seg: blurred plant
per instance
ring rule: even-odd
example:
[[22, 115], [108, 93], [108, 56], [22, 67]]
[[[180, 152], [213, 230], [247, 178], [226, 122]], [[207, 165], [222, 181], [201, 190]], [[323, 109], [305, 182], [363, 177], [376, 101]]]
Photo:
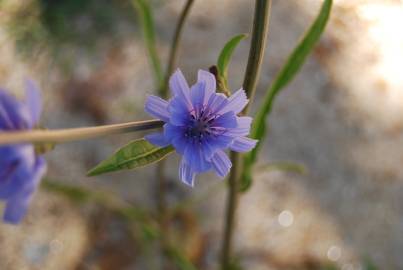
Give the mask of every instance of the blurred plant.
[[[222, 269], [236, 269], [238, 264], [233, 258], [232, 245], [239, 192], [248, 190], [252, 183], [252, 170], [257, 160], [257, 154], [264, 140], [266, 129], [266, 119], [270, 114], [276, 97], [295, 76], [323, 32], [330, 15], [332, 0], [325, 0], [317, 18], [297, 46], [267, 91], [264, 100], [257, 112], [251, 135], [254, 140], [246, 138], [249, 133], [250, 117], [242, 116], [248, 114], [249, 105], [253, 101], [265, 52], [271, 6], [271, 0], [256, 0], [250, 47], [248, 61], [244, 77], [243, 88], [232, 95], [228, 85], [228, 76], [227, 69], [233, 52], [239, 42], [246, 37], [242, 34], [234, 37], [225, 45], [218, 58], [217, 65], [210, 68], [211, 74], [201, 70], [198, 75], [198, 81], [190, 90], [183, 76], [179, 71], [171, 76], [170, 87], [174, 97], [168, 102], [156, 96], [149, 97], [145, 106], [146, 111], [161, 120], [154, 120], [88, 128], [54, 131], [5, 132], [0, 134], [0, 145], [13, 143], [46, 142], [54, 143], [80, 139], [86, 139], [108, 134], [152, 129], [164, 126], [164, 132], [145, 136], [152, 144], [143, 139], [133, 141], [120, 149], [89, 172], [91, 176], [124, 169], [135, 169], [164, 159], [167, 155], [175, 150], [184, 157], [181, 162], [180, 177], [186, 184], [193, 186], [194, 175], [214, 168], [220, 177], [225, 177], [230, 170], [221, 262]], [[193, 1], [187, 0], [178, 22], [171, 47], [166, 73], [163, 74], [156, 44], [156, 36], [151, 7], [147, 0], [131, 0], [139, 17], [154, 76], [155, 84], [161, 96], [166, 98], [168, 91], [168, 79], [175, 67], [181, 32]], [[42, 7], [45, 11], [44, 23], [50, 24], [49, 33], [64, 31], [64, 16], [73, 14], [92, 5], [93, 0], [80, 7], [79, 1], [72, 1], [65, 6], [42, 0]], [[181, 269], [194, 269], [193, 265], [188, 262], [181, 251], [173, 248], [172, 243], [166, 240], [165, 222], [166, 218], [165, 208], [161, 208], [159, 231], [167, 256]], [[99, 196], [58, 186], [59, 190], [80, 199], [90, 198], [105, 203]], [[161, 164], [158, 168], [160, 204], [164, 204], [165, 184], [164, 168]], [[301, 167], [288, 163], [269, 164], [268, 168], [291, 170], [302, 172]], [[250, 151], [259, 140], [256, 148], [243, 158], [239, 153], [231, 152], [231, 162], [222, 150], [229, 148], [239, 152]], [[117, 208], [124, 217], [139, 216], [129, 208]], [[72, 13], [57, 16], [49, 10], [65, 8]], [[226, 94], [215, 94], [216, 89]], [[101, 15], [100, 24], [104, 22]], [[150, 233], [151, 239], [154, 234]]]
[[[9, 223], [19, 223], [25, 215], [33, 194], [46, 170], [46, 163], [41, 154], [36, 152], [33, 144], [16, 144], [14, 145], [0, 146], [0, 199], [6, 201], [6, 205], [3, 220]], [[26, 103], [18, 101], [4, 90], [0, 89], [0, 129], [4, 132], [32, 129], [37, 126], [40, 116], [42, 108], [41, 98], [38, 90], [32, 82], [28, 81], [26, 87]]]
[[[16, 47], [21, 56], [29, 59], [34, 58], [40, 53], [45, 52], [50, 53], [53, 61], [57, 61], [61, 66], [69, 71], [74, 68], [76, 63], [71, 60], [72, 53], [78, 52], [92, 55], [98, 51], [93, 49], [103, 43], [102, 40], [113, 40], [116, 42], [126, 37], [127, 30], [121, 31], [122, 26], [128, 25], [131, 26], [136, 26], [136, 15], [131, 10], [129, 1], [115, 0], [111, 1], [105, 0], [89, 0], [85, 1], [75, 0], [63, 0], [59, 1], [45, 0], [30, 0], [17, 2], [12, 0], [3, 0], [2, 8], [7, 15], [3, 18], [9, 34], [15, 41]], [[134, 28], [132, 27], [125, 27], [128, 29]], [[64, 49], [69, 47], [69, 51]]]

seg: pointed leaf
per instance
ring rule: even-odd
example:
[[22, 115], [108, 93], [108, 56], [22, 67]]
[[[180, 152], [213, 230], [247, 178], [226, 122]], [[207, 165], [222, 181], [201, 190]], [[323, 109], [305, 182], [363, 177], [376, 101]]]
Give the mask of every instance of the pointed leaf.
[[317, 17], [303, 38], [294, 50], [270, 87], [267, 92], [262, 105], [257, 112], [251, 131], [251, 137], [259, 141], [255, 148], [245, 156], [244, 164], [245, 166], [243, 172], [241, 184], [241, 190], [244, 191], [250, 187], [252, 180], [252, 166], [256, 161], [258, 152], [260, 149], [263, 142], [266, 131], [266, 119], [270, 113], [276, 96], [295, 76], [305, 62], [305, 60], [316, 44], [324, 30], [330, 15], [332, 4], [332, 0], [325, 0]]
[[94, 168], [89, 171], [87, 175], [89, 176], [93, 176], [116, 171], [128, 169], [134, 169], [148, 165], [161, 160], [167, 156], [170, 153], [174, 151], [174, 147], [170, 146], [162, 148], [157, 147], [151, 144], [144, 139], [142, 139], [133, 141], [119, 149], [118, 151], [109, 158], [103, 161]]
[[240, 34], [236, 36], [235, 36], [228, 41], [223, 48], [219, 55], [217, 63], [218, 73], [218, 77], [222, 84], [223, 89], [223, 90], [227, 90], [228, 88], [227, 78], [228, 74], [228, 66], [231, 59], [233, 53], [236, 47], [240, 42], [242, 40], [248, 36], [245, 34]]
[[219, 72], [220, 76], [226, 77], [229, 63], [234, 50], [241, 40], [247, 37], [247, 35], [245, 34], [240, 34], [236, 36], [235, 36], [228, 41], [223, 48], [218, 58], [217, 65]]

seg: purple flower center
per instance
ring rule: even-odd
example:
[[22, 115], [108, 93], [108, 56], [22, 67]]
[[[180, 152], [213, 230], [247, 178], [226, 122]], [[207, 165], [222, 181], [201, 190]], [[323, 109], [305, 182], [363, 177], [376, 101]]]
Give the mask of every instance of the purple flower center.
[[185, 137], [197, 142], [202, 143], [203, 139], [210, 136], [216, 136], [220, 135], [224, 133], [226, 129], [221, 127], [214, 127], [214, 122], [220, 115], [215, 114], [210, 112], [203, 107], [200, 111], [196, 110], [197, 111], [191, 111], [190, 114], [191, 119], [187, 128], [185, 131]]

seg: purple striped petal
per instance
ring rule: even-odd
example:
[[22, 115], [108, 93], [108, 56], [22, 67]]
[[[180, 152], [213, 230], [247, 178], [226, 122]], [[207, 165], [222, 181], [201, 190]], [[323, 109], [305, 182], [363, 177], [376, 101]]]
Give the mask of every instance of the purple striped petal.
[[240, 89], [237, 91], [228, 98], [228, 103], [221, 109], [219, 113], [225, 113], [229, 111], [231, 111], [235, 113], [236, 114], [240, 113], [248, 103], [248, 100], [245, 91], [242, 89]]
[[194, 172], [199, 173], [204, 172], [210, 169], [211, 167], [210, 163], [205, 159], [205, 156], [203, 152], [203, 148], [197, 143], [189, 143], [186, 148], [184, 154], [184, 158], [187, 164], [191, 167]]
[[190, 120], [190, 112], [186, 105], [181, 98], [177, 97], [174, 97], [170, 102], [168, 109], [171, 113], [169, 122], [174, 125], [177, 126], [184, 126], [188, 124]]
[[182, 158], [179, 169], [179, 173], [181, 181], [191, 187], [195, 186], [194, 185], [194, 182], [195, 174], [192, 170], [190, 166], [185, 162], [184, 158]]
[[151, 95], [147, 97], [145, 105], [145, 111], [151, 115], [163, 121], [168, 122], [170, 114], [168, 110], [168, 102], [156, 96]]
[[232, 164], [230, 160], [226, 154], [221, 150], [218, 150], [214, 155], [211, 160], [213, 167], [216, 173], [219, 177], [224, 178], [228, 173], [232, 165]]
[[160, 147], [164, 147], [170, 145], [170, 141], [165, 137], [163, 133], [159, 132], [155, 132], [157, 133], [152, 133], [145, 136], [144, 138], [149, 142], [154, 145], [156, 145]]
[[213, 114], [218, 114], [218, 111], [222, 109], [228, 102], [228, 101], [225, 95], [221, 93], [216, 94], [212, 95], [211, 96], [208, 101], [207, 105], [207, 109]]
[[197, 83], [191, 87], [191, 99], [193, 107], [194, 108], [197, 115], [199, 115], [200, 112], [204, 105], [204, 101], [206, 93], [205, 90], [205, 83], [203, 82], [199, 82]]
[[207, 71], [203, 70], [199, 70], [198, 73], [198, 77], [197, 81], [200, 82], [204, 82], [205, 84], [205, 96], [204, 103], [207, 103], [212, 94], [214, 94], [216, 91], [216, 81], [215, 76], [211, 73]]
[[234, 138], [230, 136], [222, 135], [219, 135], [215, 136], [209, 136], [211, 137], [207, 138], [207, 142], [210, 144], [213, 149], [224, 149], [230, 146]]
[[230, 129], [226, 130], [225, 135], [233, 137], [240, 137], [249, 135], [252, 121], [253, 120], [252, 118], [247, 116], [242, 116], [244, 117], [237, 117], [237, 127], [233, 128], [228, 128]]
[[172, 94], [184, 100], [186, 105], [187, 105], [188, 109], [191, 109], [190, 96], [190, 92], [189, 87], [183, 74], [179, 69], [177, 69], [174, 74], [170, 77], [169, 84]]
[[245, 137], [240, 137], [235, 139], [230, 147], [231, 150], [238, 152], [247, 152], [253, 149], [256, 145], [258, 141], [256, 140]]
[[238, 125], [237, 118], [234, 112], [229, 111], [229, 112], [226, 113], [222, 115], [217, 118], [212, 122], [211, 127], [231, 128], [236, 128]]

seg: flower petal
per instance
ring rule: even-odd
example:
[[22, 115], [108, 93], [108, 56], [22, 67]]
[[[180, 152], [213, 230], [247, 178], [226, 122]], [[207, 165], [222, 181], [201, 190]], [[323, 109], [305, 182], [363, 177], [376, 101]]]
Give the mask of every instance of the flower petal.
[[[31, 176], [28, 182], [25, 182], [20, 191], [14, 196], [7, 200], [3, 220], [8, 223], [15, 224], [19, 223], [25, 215], [30, 201], [34, 192], [39, 184], [41, 179], [46, 171], [46, 163], [44, 158], [38, 157], [33, 171]], [[28, 179], [23, 179], [26, 181]]]
[[193, 107], [197, 116], [198, 116], [200, 112], [203, 108], [204, 104], [205, 90], [205, 83], [203, 82], [198, 82], [192, 86], [191, 89], [191, 99]]
[[225, 113], [217, 118], [211, 123], [211, 127], [230, 128], [236, 128], [238, 125], [237, 118], [234, 112], [230, 111], [226, 113]]
[[231, 144], [234, 138], [230, 136], [226, 136], [226, 135], [221, 134], [219, 135], [213, 135], [208, 137], [207, 140], [207, 141], [213, 149], [223, 149], [228, 148]]
[[224, 94], [220, 93], [216, 94], [214, 94], [210, 96], [209, 101], [208, 99], [207, 107], [210, 113], [214, 114], [218, 114], [218, 113], [228, 102], [227, 98]]
[[147, 97], [145, 105], [145, 111], [151, 115], [163, 121], [168, 122], [170, 114], [168, 110], [168, 102], [156, 96], [151, 95]]
[[152, 144], [156, 145], [160, 147], [164, 147], [170, 145], [170, 141], [164, 136], [164, 133], [158, 132], [154, 133], [152, 133], [145, 136], [144, 138], [149, 142]]
[[172, 140], [172, 144], [174, 147], [177, 153], [183, 155], [186, 148], [188, 144], [188, 143], [186, 139], [187, 138], [181, 137], [180, 138], [176, 138]]
[[248, 100], [245, 91], [242, 89], [240, 89], [237, 91], [228, 98], [228, 103], [218, 112], [222, 114], [230, 111], [234, 112], [236, 114], [240, 113], [248, 103]]
[[[35, 157], [34, 150], [32, 145], [19, 145], [15, 146], [8, 146], [0, 147], [0, 154], [2, 157], [0, 159], [2, 166], [0, 173], [0, 199], [6, 199], [11, 196], [13, 196], [20, 190], [22, 186], [26, 185], [26, 181], [30, 181], [32, 173], [35, 163]], [[4, 155], [9, 155], [7, 157]]]
[[240, 137], [235, 139], [230, 147], [231, 150], [238, 152], [247, 152], [253, 149], [256, 145], [258, 141], [247, 137]]
[[204, 82], [205, 84], [205, 96], [204, 103], [207, 103], [211, 95], [215, 93], [216, 89], [216, 81], [215, 76], [211, 73], [207, 71], [203, 70], [199, 70], [198, 73], [198, 77], [197, 81], [200, 82]]
[[184, 126], [188, 124], [190, 120], [190, 117], [191, 113], [187, 106], [181, 98], [177, 97], [174, 97], [170, 102], [168, 109], [171, 113], [170, 118], [170, 123], [176, 126]]
[[166, 139], [170, 141], [176, 138], [182, 138], [184, 134], [184, 127], [181, 127], [175, 126], [169, 123], [166, 123], [164, 126], [164, 135], [166, 138]]
[[187, 164], [191, 167], [194, 172], [199, 173], [204, 172], [210, 169], [211, 167], [210, 163], [207, 161], [203, 152], [203, 149], [199, 143], [192, 142], [194, 143], [189, 143], [186, 148], [184, 154], [183, 158], [184, 157]]
[[33, 81], [27, 79], [26, 84], [26, 102], [28, 110], [30, 115], [31, 121], [30, 126], [32, 127], [37, 124], [40, 118], [41, 113], [42, 109], [42, 104], [40, 92], [38, 88]]
[[0, 89], [0, 113], [1, 123], [8, 125], [3, 129], [24, 129], [29, 127], [30, 118], [26, 107], [21, 103], [16, 100], [13, 96], [9, 94], [5, 91]]
[[238, 137], [245, 136], [249, 135], [252, 121], [253, 120], [252, 118], [247, 116], [242, 116], [244, 117], [237, 117], [237, 127], [233, 128], [230, 128], [225, 131], [225, 135], [234, 137]]
[[183, 155], [186, 147], [187, 145], [187, 139], [184, 135], [184, 127], [176, 126], [173, 125], [169, 123], [168, 123], [164, 125], [164, 135], [167, 140], [171, 141], [172, 144], [178, 153]]
[[189, 87], [183, 74], [179, 69], [177, 69], [174, 74], [170, 77], [169, 84], [171, 91], [173, 95], [183, 99], [189, 110], [190, 108], [191, 110], [190, 96], [190, 92]]
[[9, 116], [8, 113], [5, 108], [1, 105], [1, 100], [0, 103], [0, 130], [4, 130], [13, 129], [14, 127], [14, 125]]
[[184, 158], [182, 158], [179, 169], [179, 173], [181, 181], [191, 187], [193, 187], [194, 186], [195, 172], [193, 172], [190, 166], [186, 163]]
[[213, 167], [216, 173], [219, 177], [224, 178], [228, 173], [229, 172], [232, 165], [231, 161], [230, 160], [226, 154], [221, 150], [218, 150], [214, 155], [211, 160]]

